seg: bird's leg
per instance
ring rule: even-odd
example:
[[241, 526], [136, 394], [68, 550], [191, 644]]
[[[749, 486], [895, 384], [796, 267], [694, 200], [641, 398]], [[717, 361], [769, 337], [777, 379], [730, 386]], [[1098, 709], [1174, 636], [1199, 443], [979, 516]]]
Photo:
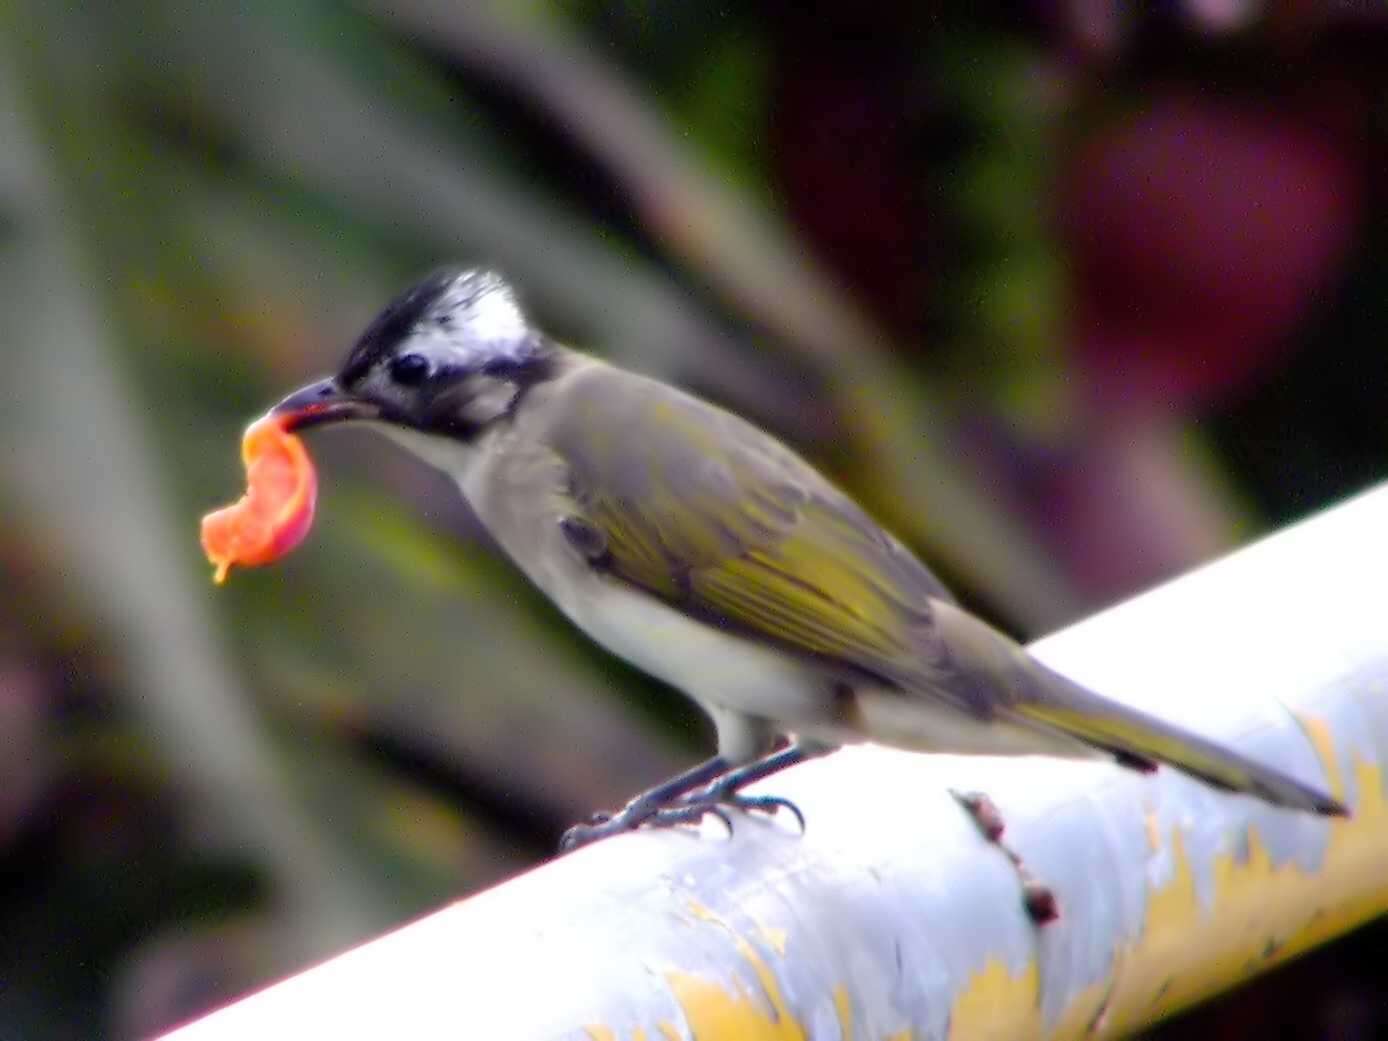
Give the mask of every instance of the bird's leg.
[[598, 813], [588, 822], [575, 825], [565, 832], [560, 842], [560, 852], [567, 852], [622, 831], [633, 829], [646, 822], [655, 820], [660, 810], [691, 790], [707, 784], [729, 770], [729, 763], [722, 756], [714, 756], [699, 764], [635, 796], [620, 810], [612, 814]]
[[803, 831], [805, 824], [804, 816], [796, 805], [787, 799], [775, 796], [752, 796], [740, 794], [742, 788], [798, 763], [826, 754], [833, 750], [833, 746], [796, 741], [766, 756], [726, 772], [701, 788], [689, 791], [679, 798], [677, 805], [661, 810], [657, 817], [662, 824], [695, 823], [706, 814], [717, 814], [732, 831], [731, 824], [721, 811], [726, 808], [774, 813], [783, 807], [793, 813]]
[[1030, 918], [1038, 925], [1043, 925], [1059, 917], [1058, 903], [1051, 888], [1033, 876], [1023, 860], [1002, 838], [1005, 826], [1001, 812], [986, 793], [977, 791], [963, 792], [951, 789], [950, 794], [968, 814], [986, 841], [997, 846], [1008, 858], [1017, 874], [1022, 887], [1024, 906]]

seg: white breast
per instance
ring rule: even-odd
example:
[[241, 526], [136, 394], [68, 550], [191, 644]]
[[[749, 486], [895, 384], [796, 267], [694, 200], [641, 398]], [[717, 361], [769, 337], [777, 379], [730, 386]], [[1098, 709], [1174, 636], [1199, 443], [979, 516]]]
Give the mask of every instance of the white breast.
[[824, 706], [823, 683], [816, 683], [806, 666], [776, 649], [761, 647], [694, 619], [642, 593], [630, 591], [601, 576], [591, 576], [566, 592], [550, 591], [561, 608], [588, 635], [612, 653], [708, 705], [725, 707], [775, 721], [793, 730], [797, 719], [809, 723]]
[[384, 426], [384, 432], [451, 476], [498, 543], [537, 586], [585, 633], [613, 654], [714, 709], [722, 707], [766, 719], [792, 730], [820, 724], [825, 704], [824, 683], [809, 666], [771, 647], [762, 647], [697, 620], [594, 569], [566, 542], [559, 524], [564, 501], [554, 492], [562, 483], [551, 454], [533, 449], [537, 440], [500, 431], [489, 445], [470, 445]]

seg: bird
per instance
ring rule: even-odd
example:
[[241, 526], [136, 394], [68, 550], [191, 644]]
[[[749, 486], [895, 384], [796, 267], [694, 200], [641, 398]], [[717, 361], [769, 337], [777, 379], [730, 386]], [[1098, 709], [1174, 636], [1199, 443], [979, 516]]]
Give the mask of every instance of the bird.
[[844, 745], [871, 742], [917, 752], [1105, 758], [1146, 773], [1163, 763], [1219, 789], [1254, 796], [1276, 806], [1323, 815], [1346, 815], [1346, 806], [1318, 788], [1184, 728], [1092, 691], [1043, 663], [1016, 641], [966, 609], [916, 555], [796, 452], [752, 423], [682, 390], [564, 345], [536, 327], [507, 278], [487, 267], [438, 269], [400, 294], [363, 330], [336, 373], [293, 392], [271, 409], [289, 431], [350, 423], [378, 431], [449, 476], [499, 547], [569, 620], [606, 650], [692, 698], [714, 722], [716, 754], [565, 833], [568, 850], [644, 825], [673, 825], [740, 810], [798, 809], [778, 797], [743, 793], [753, 781]]

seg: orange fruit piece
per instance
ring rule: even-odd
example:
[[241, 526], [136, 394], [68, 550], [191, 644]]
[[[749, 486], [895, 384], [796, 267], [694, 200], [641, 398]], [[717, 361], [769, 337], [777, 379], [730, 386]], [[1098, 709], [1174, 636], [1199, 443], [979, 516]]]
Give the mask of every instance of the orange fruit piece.
[[258, 566], [272, 563], [289, 553], [306, 537], [313, 520], [317, 490], [316, 472], [301, 439], [284, 429], [285, 417], [264, 416], [247, 427], [242, 442], [242, 456], [247, 475], [247, 493], [236, 503], [213, 512], [202, 518], [201, 541], [209, 560], [215, 565], [214, 582], [222, 584], [232, 566]]

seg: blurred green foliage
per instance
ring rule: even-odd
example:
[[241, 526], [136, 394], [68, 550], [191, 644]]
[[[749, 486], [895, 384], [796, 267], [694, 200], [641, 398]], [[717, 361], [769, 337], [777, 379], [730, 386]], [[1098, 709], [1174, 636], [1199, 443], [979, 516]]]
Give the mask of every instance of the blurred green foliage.
[[[214, 590], [196, 545], [198, 515], [237, 493], [239, 430], [282, 392], [328, 369], [381, 304], [428, 266], [461, 260], [501, 265], [554, 334], [727, 403], [792, 440], [933, 561], [964, 596], [1023, 634], [1044, 631], [1378, 479], [1388, 470], [1385, 193], [1385, 17], [1350, 5], [1019, 5], [1004, 15], [957, 4], [743, 5], [665, 0], [514, 4], [128, 1], [118, 6], [18, 0], [0, 8], [0, 311], [6, 315], [0, 434], [0, 1038], [139, 1037], [547, 856], [563, 827], [673, 771], [707, 741], [707, 727], [681, 699], [588, 646], [498, 558], [447, 482], [360, 433], [315, 441], [324, 489], [315, 535], [292, 559]], [[1347, 1007], [1381, 1029], [1363, 973], [1325, 971], [1297, 1010], [1308, 1038]], [[1236, 1002], [1206, 1015], [1229, 1038], [1262, 1022]]]

